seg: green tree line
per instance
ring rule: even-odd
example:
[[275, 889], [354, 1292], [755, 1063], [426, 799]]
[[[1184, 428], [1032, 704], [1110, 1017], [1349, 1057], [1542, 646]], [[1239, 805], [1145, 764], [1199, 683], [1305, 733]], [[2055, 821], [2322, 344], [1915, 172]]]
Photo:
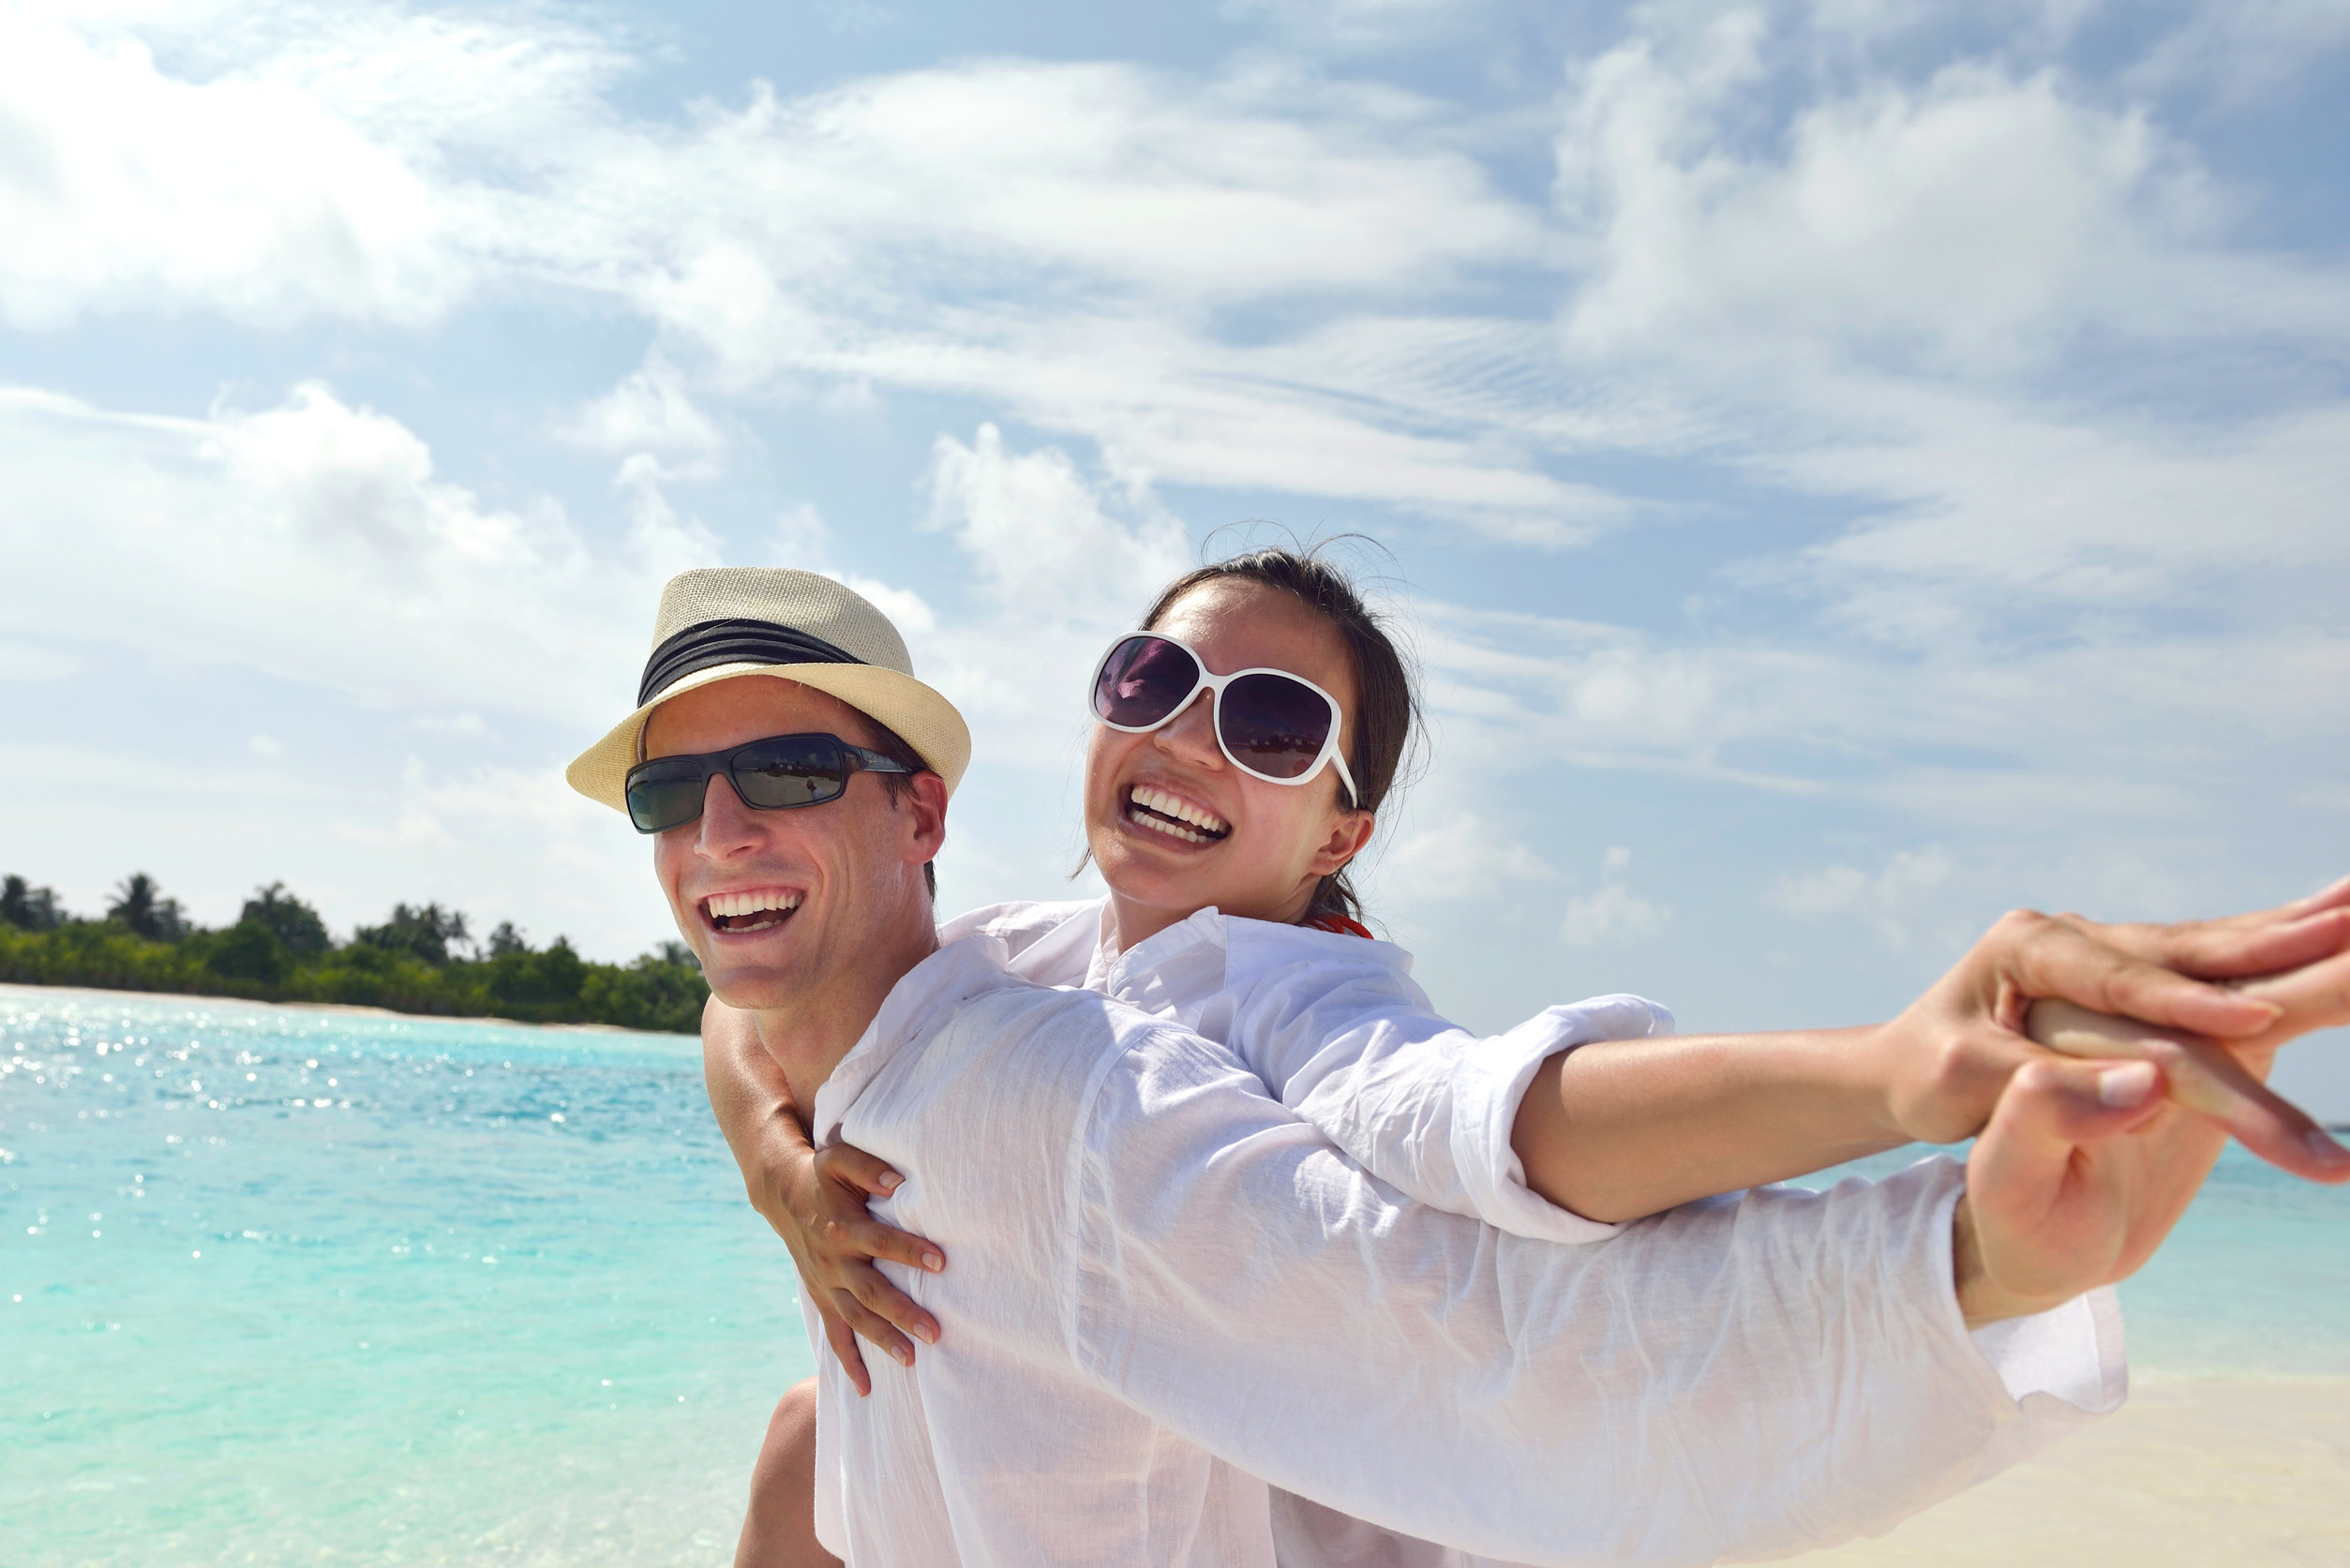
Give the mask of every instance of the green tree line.
[[53, 890], [11, 874], [0, 880], [0, 981], [372, 1006], [418, 1014], [502, 1017], [533, 1023], [596, 1023], [656, 1031], [696, 1034], [708, 989], [688, 948], [672, 941], [625, 965], [588, 963], [561, 937], [536, 948], [508, 921], [477, 939], [465, 914], [435, 903], [397, 905], [382, 924], [357, 928], [348, 942], [337, 944], [315, 909], [277, 882], [255, 889], [233, 926], [197, 928], [147, 874], [140, 872], [119, 884], [102, 918], [68, 914]]

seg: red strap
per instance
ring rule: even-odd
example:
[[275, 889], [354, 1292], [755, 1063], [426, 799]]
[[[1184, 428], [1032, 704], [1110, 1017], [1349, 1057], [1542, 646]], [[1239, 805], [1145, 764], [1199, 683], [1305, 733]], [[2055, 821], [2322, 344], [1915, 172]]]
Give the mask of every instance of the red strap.
[[1327, 913], [1309, 918], [1303, 923], [1310, 928], [1340, 934], [1350, 934], [1366, 939], [1376, 940], [1372, 933], [1360, 922], [1338, 913]]

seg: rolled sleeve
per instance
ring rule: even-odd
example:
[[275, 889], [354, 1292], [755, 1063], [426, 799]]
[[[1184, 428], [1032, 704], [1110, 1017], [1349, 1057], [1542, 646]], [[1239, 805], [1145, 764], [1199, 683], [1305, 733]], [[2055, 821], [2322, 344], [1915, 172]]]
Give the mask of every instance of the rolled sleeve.
[[1523, 1167], [1511, 1143], [1519, 1105], [1538, 1068], [1549, 1057], [1594, 1041], [1647, 1038], [1673, 1034], [1672, 1014], [1656, 1003], [1621, 993], [1552, 1008], [1500, 1036], [1475, 1042], [1454, 1057], [1451, 1078], [1451, 1162], [1462, 1185], [1467, 1212], [1513, 1234], [1570, 1244], [1605, 1240], [1623, 1227], [1584, 1218], [1544, 1199], [1527, 1185]]

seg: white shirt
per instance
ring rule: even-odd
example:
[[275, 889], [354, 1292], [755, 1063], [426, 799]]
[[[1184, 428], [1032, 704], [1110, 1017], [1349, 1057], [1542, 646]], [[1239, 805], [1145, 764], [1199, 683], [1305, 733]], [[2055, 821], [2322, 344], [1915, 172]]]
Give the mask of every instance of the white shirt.
[[945, 1337], [909, 1370], [878, 1361], [864, 1401], [820, 1349], [818, 1532], [853, 1564], [1273, 1563], [1267, 1482], [1381, 1526], [1524, 1562], [1686, 1562], [1780, 1554], [1878, 1530], [2035, 1449], [2068, 1425], [2120, 1400], [2119, 1337], [2106, 1296], [1970, 1339], [1951, 1292], [1948, 1230], [1960, 1172], [1946, 1160], [1824, 1195], [1775, 1189], [1673, 1211], [1582, 1247], [1522, 1238], [1410, 1201], [1351, 1164], [1225, 1049], [1086, 992], [1039, 990], [1004, 971], [1013, 955], [983, 933], [947, 946], [905, 977], [816, 1098], [815, 1133], [869, 1148], [908, 1178], [876, 1212], [948, 1247], [944, 1275], [890, 1274], [940, 1320]]
[[940, 927], [941, 943], [980, 932], [1004, 941], [1011, 972], [1044, 985], [1085, 986], [1229, 1046], [1275, 1095], [1369, 1171], [1417, 1201], [1484, 1219], [1516, 1234], [1568, 1242], [1603, 1240], [1619, 1229], [1555, 1206], [1530, 1189], [1510, 1142], [1517, 1111], [1537, 1068], [1551, 1055], [1592, 1041], [1670, 1035], [1675, 1025], [1668, 1008], [1634, 995], [1608, 995], [1549, 1008], [1502, 1035], [1482, 1040], [1443, 1018], [1410, 976], [1412, 954], [1392, 943], [1203, 911], [1121, 952], [1106, 898], [1074, 903], [1012, 903], [976, 909]]

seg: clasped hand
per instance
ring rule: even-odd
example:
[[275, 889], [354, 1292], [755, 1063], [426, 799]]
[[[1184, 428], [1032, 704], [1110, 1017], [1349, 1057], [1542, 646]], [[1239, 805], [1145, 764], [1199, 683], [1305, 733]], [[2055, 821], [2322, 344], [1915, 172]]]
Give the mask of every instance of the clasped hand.
[[2037, 1311], [2133, 1273], [2156, 1249], [2193, 1197], [2231, 1132], [2271, 1163], [2314, 1181], [2350, 1181], [2350, 1153], [2263, 1083], [2278, 1048], [2304, 1032], [2350, 1021], [2350, 878], [2307, 900], [2229, 919], [2172, 925], [2103, 925], [2077, 918], [2012, 914], [1888, 1030], [1881, 1048], [1912, 1069], [1895, 1078], [1918, 1135], [1944, 1142], [1980, 1128], [1953, 1229], [1954, 1271], [1962, 1308], [1971, 1324]]

